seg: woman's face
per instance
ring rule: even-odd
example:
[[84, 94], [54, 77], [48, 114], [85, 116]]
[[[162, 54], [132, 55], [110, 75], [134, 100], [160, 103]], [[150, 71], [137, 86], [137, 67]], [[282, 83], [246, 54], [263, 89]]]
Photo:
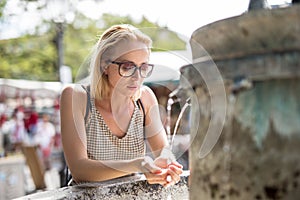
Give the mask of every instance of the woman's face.
[[[140, 88], [144, 80], [144, 78], [140, 76], [140, 71], [136, 70], [132, 76], [126, 77], [122, 77], [119, 73], [119, 66], [120, 65], [111, 63], [107, 69], [106, 68], [105, 72], [108, 76], [108, 80], [114, 96], [115, 95], [121, 94], [131, 98]], [[148, 63], [149, 55], [149, 51], [146, 45], [142, 43], [138, 42], [135, 42], [134, 47], [126, 53], [123, 54], [115, 60], [112, 60], [120, 63], [127, 62], [131, 62], [135, 64], [135, 65], [139, 67], [144, 63]]]

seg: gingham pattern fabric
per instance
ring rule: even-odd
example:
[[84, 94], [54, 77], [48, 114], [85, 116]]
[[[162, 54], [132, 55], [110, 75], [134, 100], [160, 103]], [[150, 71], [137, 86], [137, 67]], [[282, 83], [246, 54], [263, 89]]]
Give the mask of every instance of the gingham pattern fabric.
[[140, 157], [145, 155], [145, 148], [143, 128], [143, 115], [140, 110], [136, 102], [134, 102], [135, 108], [132, 116], [130, 122], [129, 127], [125, 136], [121, 138], [119, 138], [113, 135], [104, 120], [100, 113], [95, 106], [94, 99], [90, 98], [91, 104], [91, 108], [88, 119], [86, 122], [87, 146], [87, 151], [89, 159], [98, 160], [126, 160], [135, 158]]

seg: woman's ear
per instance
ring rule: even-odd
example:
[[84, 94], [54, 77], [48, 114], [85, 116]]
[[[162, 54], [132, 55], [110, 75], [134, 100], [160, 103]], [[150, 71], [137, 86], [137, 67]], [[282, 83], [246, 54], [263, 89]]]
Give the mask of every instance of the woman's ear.
[[108, 73], [108, 65], [104, 67], [104, 70], [103, 72], [106, 76]]
[[105, 63], [104, 69], [103, 72], [106, 76], [108, 74], [107, 69], [108, 71], [109, 64], [112, 62], [110, 60], [106, 60]]

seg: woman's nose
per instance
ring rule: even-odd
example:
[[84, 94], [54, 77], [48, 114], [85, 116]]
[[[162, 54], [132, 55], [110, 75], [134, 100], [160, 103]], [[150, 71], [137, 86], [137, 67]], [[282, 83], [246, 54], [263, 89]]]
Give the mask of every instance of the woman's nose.
[[132, 76], [132, 78], [138, 79], [141, 78], [140, 72], [140, 68], [137, 68]]

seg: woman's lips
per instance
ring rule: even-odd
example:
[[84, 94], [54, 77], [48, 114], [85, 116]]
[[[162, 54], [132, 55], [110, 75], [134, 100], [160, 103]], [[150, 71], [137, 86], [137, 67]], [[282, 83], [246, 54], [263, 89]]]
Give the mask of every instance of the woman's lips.
[[126, 87], [132, 90], [134, 90], [138, 88], [138, 86], [128, 86]]

